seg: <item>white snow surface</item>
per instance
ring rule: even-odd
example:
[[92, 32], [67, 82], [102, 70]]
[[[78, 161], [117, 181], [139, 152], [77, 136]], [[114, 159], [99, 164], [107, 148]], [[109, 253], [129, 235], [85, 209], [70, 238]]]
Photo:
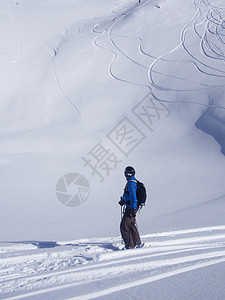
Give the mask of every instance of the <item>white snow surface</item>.
[[[225, 50], [225, 5], [223, 0], [143, 0], [139, 3], [133, 0], [17, 0], [0, 0], [0, 83], [0, 189], [1, 193], [0, 220], [0, 299], [194, 299], [225, 299], [224, 275], [225, 265], [225, 112], [224, 89], [225, 70], [224, 66]], [[119, 234], [120, 208], [117, 203], [125, 185], [123, 171], [127, 165], [135, 166], [137, 178], [145, 183], [148, 193], [147, 204], [137, 216], [138, 225], [145, 248], [121, 251], [122, 246]], [[68, 183], [66, 191], [61, 191], [63, 178], [74, 183], [74, 176], [65, 174], [82, 174], [90, 184], [89, 197], [84, 197], [86, 190]], [[65, 198], [64, 205], [58, 200], [59, 194], [66, 196], [76, 194], [86, 202], [74, 207], [74, 198]], [[125, 129], [126, 135], [120, 133]]]
[[29, 241], [0, 246], [1, 260], [0, 281], [1, 299], [223, 299], [224, 295], [225, 255], [225, 226], [210, 227], [162, 232], [154, 234], [142, 235], [142, 241], [146, 243], [142, 249], [121, 250], [120, 238], [109, 238], [87, 239], [53, 243]]

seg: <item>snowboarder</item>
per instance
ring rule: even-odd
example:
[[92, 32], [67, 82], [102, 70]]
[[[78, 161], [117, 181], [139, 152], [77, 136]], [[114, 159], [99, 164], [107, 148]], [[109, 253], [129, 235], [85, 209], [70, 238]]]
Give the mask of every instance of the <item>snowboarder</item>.
[[135, 171], [133, 167], [129, 166], [125, 168], [124, 174], [126, 178], [127, 182], [127, 183], [125, 187], [123, 195], [120, 200], [119, 203], [121, 206], [125, 205], [125, 211], [122, 218], [120, 225], [120, 229], [123, 240], [125, 244], [125, 248], [128, 249], [139, 248], [142, 246], [139, 233], [136, 224], [136, 214], [138, 209], [137, 204], [137, 198], [136, 194], [137, 188], [136, 178], [134, 177], [135, 173]]

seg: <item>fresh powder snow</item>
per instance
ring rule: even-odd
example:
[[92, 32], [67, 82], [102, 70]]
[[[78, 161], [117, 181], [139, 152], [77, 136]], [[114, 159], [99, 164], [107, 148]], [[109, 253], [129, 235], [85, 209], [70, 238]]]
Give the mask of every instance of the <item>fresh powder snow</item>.
[[[0, 299], [109, 299], [220, 300], [225, 299], [224, 277], [225, 273], [225, 113], [224, 88], [225, 70], [224, 66], [225, 50], [225, 5], [222, 0], [141, 0], [63, 0], [17, 0], [0, 0], [0, 80], [0, 177], [1, 202], [0, 213]], [[145, 244], [143, 248], [124, 250], [119, 231], [121, 212], [118, 203], [125, 187], [124, 168], [130, 164], [136, 169], [136, 177], [145, 184], [148, 196], [146, 205], [136, 217], [142, 240]]]

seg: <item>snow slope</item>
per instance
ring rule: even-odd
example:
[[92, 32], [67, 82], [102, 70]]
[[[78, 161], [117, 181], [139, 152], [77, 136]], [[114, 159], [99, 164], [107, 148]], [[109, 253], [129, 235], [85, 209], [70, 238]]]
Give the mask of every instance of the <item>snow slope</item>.
[[[225, 110], [224, 97], [224, 22], [225, 8], [222, 0], [144, 0], [139, 4], [133, 0], [45, 0], [41, 1], [27, 0], [14, 1], [2, 0], [0, 4], [0, 77], [1, 81], [0, 98], [0, 185], [1, 195], [0, 210], [1, 272], [2, 276], [1, 297], [11, 297], [30, 292], [31, 299], [64, 299], [74, 297], [116, 297], [142, 298], [183, 299], [223, 299], [225, 294], [221, 280], [224, 276], [224, 223], [225, 201], [224, 116]], [[128, 165], [134, 165], [138, 179], [145, 183], [148, 193], [147, 205], [138, 218], [138, 224], [146, 247], [138, 252], [116, 252], [120, 245], [119, 236], [120, 209], [117, 203], [124, 187], [123, 169]], [[73, 195], [77, 195], [83, 204], [73, 207]], [[77, 173], [84, 186], [74, 184]], [[87, 198], [83, 197], [87, 191], [86, 181], [89, 185]], [[130, 287], [135, 281], [136, 285], [130, 292]], [[67, 178], [68, 187], [63, 184]]]
[[[211, 58], [202, 51], [204, 42], [211, 42], [215, 49], [223, 48], [223, 4], [187, 1], [142, 1], [141, 5], [133, 1], [99, 1], [93, 2], [49, 1], [35, 2], [23, 0], [18, 2], [3, 1], [1, 9], [1, 37], [5, 41], [1, 49], [1, 135], [1, 196], [5, 201], [1, 201], [1, 228], [8, 228], [1, 233], [1, 240], [50, 239], [69, 239], [87, 237], [117, 235], [120, 214], [117, 202], [124, 186], [123, 171], [126, 165], [133, 164], [137, 171], [137, 177], [144, 182], [149, 190], [149, 204], [140, 220], [144, 233], [157, 230], [165, 220], [165, 215], [169, 215], [169, 222], [161, 229], [224, 224], [223, 219], [214, 214], [208, 225], [208, 216], [200, 216], [201, 222], [192, 220], [187, 212], [190, 208], [214, 202], [215, 211], [219, 211], [224, 199], [224, 157], [221, 152], [219, 143], [209, 133], [208, 126], [222, 138], [224, 115], [222, 91], [223, 71], [220, 57]], [[55, 193], [56, 184], [61, 177], [70, 172], [82, 174], [90, 183], [90, 196], [83, 206], [72, 208], [64, 207], [58, 200]], [[107, 137], [125, 118], [131, 120], [141, 132], [143, 139], [127, 156]], [[83, 161], [94, 157], [88, 153], [101, 142], [104, 151], [109, 150], [116, 158], [116, 163], [111, 161], [110, 170], [99, 169], [105, 181]], [[143, 101], [153, 101], [153, 96], [164, 101], [156, 103], [150, 111], [151, 119], [140, 119]], [[183, 209], [187, 214], [185, 223], [173, 221]], [[201, 122], [203, 114], [207, 117]]]
[[76, 240], [68, 242], [46, 243], [34, 241], [1, 246], [1, 274], [0, 279], [1, 299], [157, 299], [223, 299], [224, 293], [225, 237], [225, 226], [210, 227], [173, 231], [144, 235], [142, 238], [145, 243], [145, 247], [141, 249], [118, 251], [120, 244], [119, 238], [105, 238]]

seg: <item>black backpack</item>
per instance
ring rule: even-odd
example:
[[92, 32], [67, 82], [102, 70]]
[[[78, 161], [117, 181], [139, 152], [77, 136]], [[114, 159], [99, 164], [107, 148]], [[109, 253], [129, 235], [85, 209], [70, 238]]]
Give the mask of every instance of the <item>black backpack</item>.
[[[138, 181], [134, 180], [130, 180], [127, 182], [131, 181], [135, 182], [137, 185], [137, 189], [136, 193], [137, 199], [138, 203], [137, 201], [137, 207], [139, 208], [143, 208], [141, 207], [145, 206], [146, 201], [147, 197], [146, 189], [144, 184], [141, 182], [137, 180]], [[128, 190], [126, 185], [126, 191], [128, 194]]]

